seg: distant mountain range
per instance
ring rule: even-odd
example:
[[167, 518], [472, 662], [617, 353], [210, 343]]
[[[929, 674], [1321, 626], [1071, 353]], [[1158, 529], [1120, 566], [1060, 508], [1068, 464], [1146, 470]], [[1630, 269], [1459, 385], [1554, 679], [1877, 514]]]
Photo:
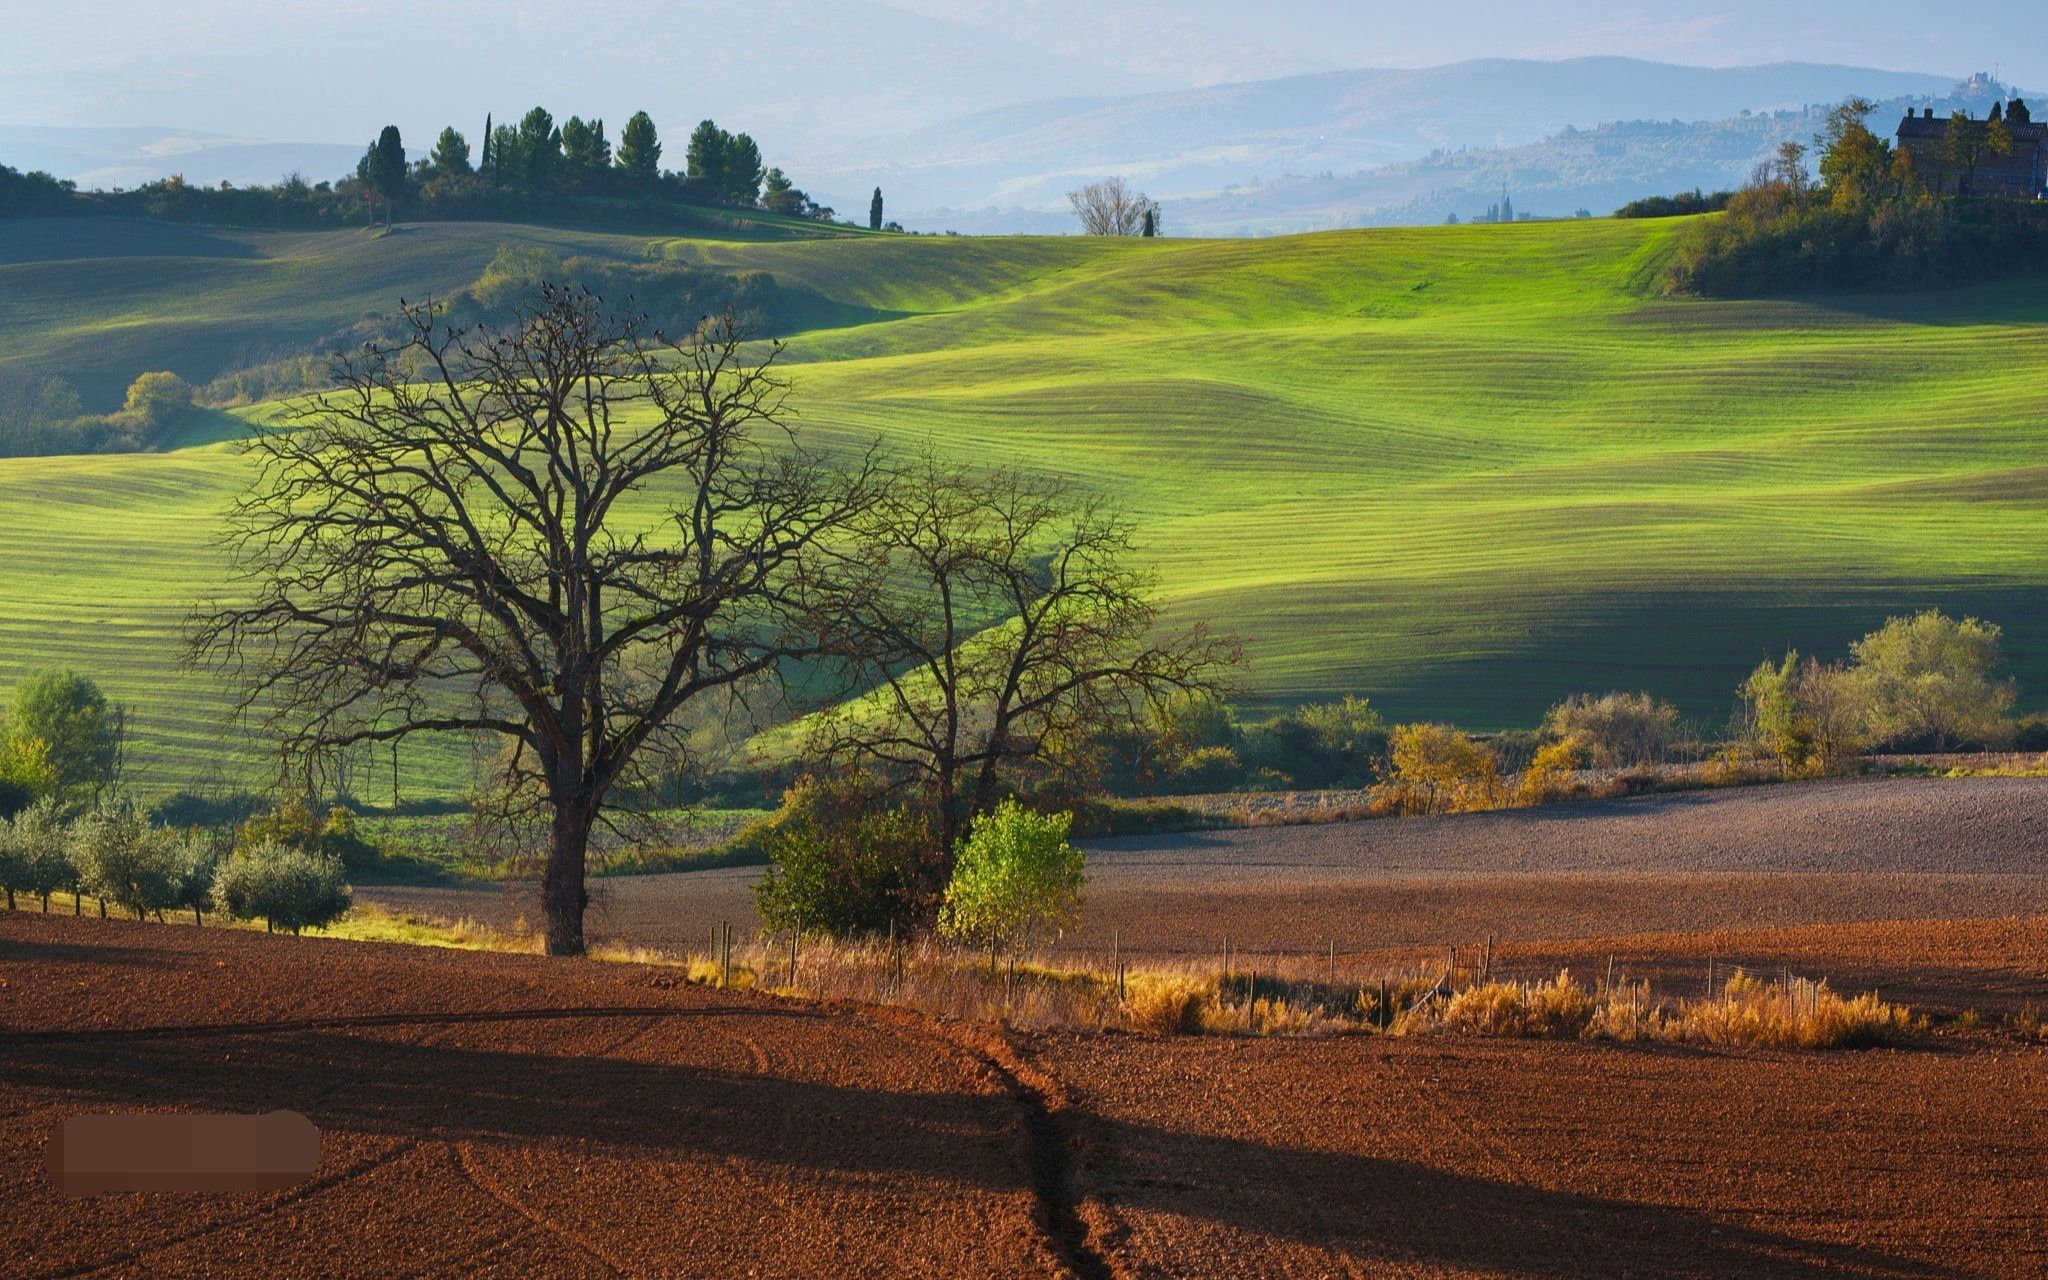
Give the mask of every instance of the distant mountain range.
[[[1539, 141], [1564, 128], [1641, 119], [1699, 121], [1833, 102], [1854, 93], [1878, 99], [1947, 93], [1955, 78], [1803, 63], [1715, 70], [1605, 57], [1554, 61], [1486, 60], [1418, 70], [1358, 70], [1123, 97], [1053, 100], [984, 111], [876, 144], [878, 155], [848, 169], [893, 190], [901, 207], [1008, 205], [1028, 208], [1056, 206], [1078, 176], [1123, 171], [1157, 197], [1185, 196], [1289, 173], [1342, 172], [1416, 159], [1438, 149], [1509, 147]], [[817, 189], [839, 190], [830, 168], [805, 174]]]
[[0, 162], [22, 170], [42, 170], [77, 181], [82, 188], [130, 188], [176, 173], [192, 183], [211, 186], [226, 181], [238, 186], [273, 183], [296, 170], [312, 182], [351, 174], [363, 148], [335, 144], [274, 142], [193, 131], [143, 128], [68, 128], [0, 125]]
[[[1808, 139], [1825, 107], [1853, 94], [1882, 101], [1887, 113], [1922, 104], [1985, 106], [1999, 88], [1980, 77], [1963, 89], [1952, 77], [1808, 63], [1710, 69], [1600, 56], [1562, 61], [1484, 60], [1418, 70], [1357, 70], [1122, 96], [1063, 97], [977, 111], [951, 121], [873, 132], [793, 171], [798, 182], [827, 204], [863, 210], [871, 187], [884, 187], [890, 215], [919, 230], [1060, 232], [1072, 228], [1064, 192], [1091, 179], [1119, 172], [1165, 203], [1169, 234], [1256, 234], [1391, 222], [1426, 222], [1481, 213], [1505, 184], [1522, 210], [1565, 217], [1582, 207], [1598, 215], [1643, 194], [1731, 185], [1785, 138]], [[315, 181], [348, 173], [361, 148], [337, 144], [274, 142], [222, 134], [160, 128], [86, 129], [0, 126], [0, 162], [74, 178], [84, 186], [131, 186], [175, 172], [203, 185], [269, 183], [294, 170]]]

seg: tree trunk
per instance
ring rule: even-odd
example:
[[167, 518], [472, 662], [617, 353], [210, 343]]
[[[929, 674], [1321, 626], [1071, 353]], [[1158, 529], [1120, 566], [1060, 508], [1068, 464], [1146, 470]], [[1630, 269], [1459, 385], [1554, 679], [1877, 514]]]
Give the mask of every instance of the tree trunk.
[[583, 918], [587, 900], [585, 879], [587, 849], [592, 822], [580, 797], [567, 796], [555, 802], [548, 858], [542, 887], [543, 911], [546, 922], [546, 953], [553, 956], [579, 956], [585, 953]]

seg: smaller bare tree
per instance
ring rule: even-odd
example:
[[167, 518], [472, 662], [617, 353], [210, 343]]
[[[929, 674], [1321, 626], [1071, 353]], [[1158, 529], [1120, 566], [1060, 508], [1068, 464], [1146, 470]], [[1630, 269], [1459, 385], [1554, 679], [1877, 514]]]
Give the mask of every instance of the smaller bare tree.
[[1153, 216], [1155, 233], [1160, 224], [1159, 206], [1120, 176], [1114, 176], [1068, 192], [1069, 201], [1086, 234], [1105, 236], [1136, 236], [1142, 234], [1148, 212]]
[[1149, 574], [1133, 566], [1130, 524], [1057, 480], [1011, 470], [981, 471], [926, 458], [900, 472], [882, 499], [863, 512], [843, 553], [855, 563], [829, 577], [844, 593], [833, 610], [853, 660], [866, 672], [875, 692], [822, 719], [816, 749], [826, 759], [869, 768], [925, 795], [935, 818], [941, 862], [926, 889], [943, 889], [960, 835], [1025, 775], [1073, 764], [1099, 732], [1132, 723], [1168, 694], [1216, 692], [1239, 650], [1199, 625], [1177, 632], [1161, 632]]

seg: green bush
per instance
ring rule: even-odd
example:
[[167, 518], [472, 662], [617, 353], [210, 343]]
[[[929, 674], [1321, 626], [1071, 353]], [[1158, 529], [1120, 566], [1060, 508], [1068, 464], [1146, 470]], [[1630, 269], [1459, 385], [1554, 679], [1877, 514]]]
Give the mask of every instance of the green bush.
[[757, 840], [771, 862], [756, 888], [757, 908], [767, 928], [818, 931], [837, 937], [855, 936], [930, 919], [924, 883], [936, 851], [933, 822], [910, 806], [881, 804], [863, 787], [850, 783], [825, 784], [806, 777], [790, 787], [778, 812], [740, 837]]
[[1853, 671], [1866, 701], [1867, 727], [1872, 740], [1901, 746], [1924, 746], [1939, 753], [1959, 744], [1992, 744], [2005, 736], [2005, 717], [2017, 696], [2012, 681], [1999, 679], [2001, 628], [1972, 617], [1957, 620], [1931, 609], [1909, 617], [1896, 617], [1852, 645]]
[[1621, 768], [1662, 762], [1678, 738], [1678, 710], [1644, 693], [1611, 692], [1601, 695], [1575, 694], [1550, 709], [1543, 725], [1546, 735], [1556, 742], [1574, 738], [1585, 750], [1594, 768]]
[[343, 878], [343, 869], [338, 860], [272, 843], [262, 843], [239, 848], [220, 865], [215, 881], [215, 894], [222, 909], [238, 919], [264, 919], [267, 929], [298, 934], [304, 929], [325, 926], [345, 916], [352, 904], [352, 896]]
[[1363, 785], [1373, 780], [1388, 749], [1389, 735], [1383, 719], [1368, 699], [1348, 696], [1338, 701], [1304, 706], [1247, 731], [1243, 756], [1252, 771], [1267, 770], [1285, 776], [1294, 787], [1311, 788]]
[[961, 843], [939, 916], [939, 928], [943, 934], [988, 947], [992, 961], [998, 946], [1006, 942], [1020, 947], [1037, 927], [1064, 927], [1077, 916], [1084, 882], [1084, 853], [1069, 843], [1072, 814], [1041, 814], [1025, 809], [1014, 800], [1007, 800], [975, 819], [967, 837]]
[[193, 391], [190, 385], [176, 373], [168, 371], [144, 372], [133, 381], [126, 392], [124, 410], [150, 425], [161, 425], [189, 412], [193, 406]]
[[311, 799], [301, 793], [282, 797], [275, 809], [249, 818], [239, 829], [238, 843], [257, 845], [271, 843], [338, 861], [348, 871], [359, 872], [375, 864], [381, 856], [379, 848], [361, 834], [354, 814], [347, 808], [335, 804], [322, 815]]

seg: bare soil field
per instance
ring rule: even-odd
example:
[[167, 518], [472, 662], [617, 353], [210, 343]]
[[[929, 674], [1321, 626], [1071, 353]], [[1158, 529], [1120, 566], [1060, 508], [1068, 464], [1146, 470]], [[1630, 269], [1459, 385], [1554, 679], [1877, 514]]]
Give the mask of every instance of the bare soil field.
[[[1342, 956], [1479, 943], [1490, 934], [1503, 944], [1846, 923], [2048, 915], [2048, 779], [1888, 778], [1763, 786], [1456, 816], [1193, 833], [1098, 841], [1089, 845], [1089, 886], [1080, 928], [1050, 943], [1052, 953], [1106, 953], [1116, 935], [1128, 954], [1156, 958], [1216, 956], [1226, 939], [1246, 954], [1324, 954], [1333, 942]], [[718, 920], [755, 928], [751, 890], [756, 868], [602, 879], [593, 890], [592, 936], [674, 951], [699, 946]], [[537, 919], [529, 886], [491, 888], [371, 887], [359, 891], [364, 902], [510, 927]]]
[[[2048, 1051], [1986, 1034], [1885, 1053], [1791, 1054], [1500, 1041], [1186, 1038], [1015, 1032], [939, 1023], [903, 1012], [750, 997], [678, 985], [674, 970], [277, 937], [234, 931], [0, 912], [0, 1271], [19, 1276], [1225, 1276], [2032, 1276], [2048, 1270]], [[301, 1109], [326, 1135], [315, 1178], [284, 1193], [62, 1199], [45, 1180], [42, 1144], [59, 1115], [105, 1109], [255, 1111]]]

